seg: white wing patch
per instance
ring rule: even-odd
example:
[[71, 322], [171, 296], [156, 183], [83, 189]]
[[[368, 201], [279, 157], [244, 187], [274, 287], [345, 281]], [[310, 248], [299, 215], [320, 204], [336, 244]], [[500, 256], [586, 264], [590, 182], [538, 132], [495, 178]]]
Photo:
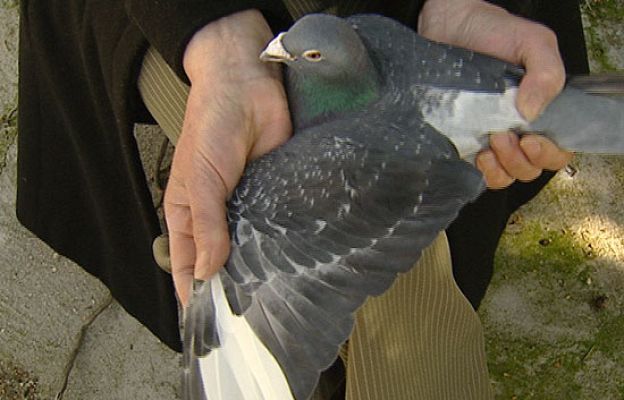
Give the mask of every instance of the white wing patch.
[[515, 104], [517, 88], [508, 88], [504, 93], [486, 93], [438, 89], [427, 90], [427, 94], [436, 102], [422, 111], [425, 121], [452, 141], [463, 159], [469, 159], [487, 145], [486, 135], [491, 132], [500, 132], [515, 128], [527, 128], [528, 123], [517, 110]]
[[227, 302], [220, 279], [219, 274], [211, 279], [213, 298], [216, 309], [216, 319], [218, 335], [221, 341], [221, 347], [212, 350], [206, 357], [199, 358], [200, 369], [206, 397], [211, 400], [293, 400], [287, 380], [279, 365], [273, 356], [257, 337], [243, 316], [238, 316], [233, 314]]

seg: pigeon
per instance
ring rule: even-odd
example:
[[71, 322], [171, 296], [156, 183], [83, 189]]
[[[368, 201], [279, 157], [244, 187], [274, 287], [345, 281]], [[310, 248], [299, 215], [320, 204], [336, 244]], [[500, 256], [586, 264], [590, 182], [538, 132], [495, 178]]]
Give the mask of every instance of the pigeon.
[[368, 297], [382, 295], [399, 274], [410, 270], [423, 251], [453, 220], [464, 205], [476, 199], [486, 189], [482, 174], [473, 166], [474, 156], [488, 144], [488, 132], [509, 130], [542, 132], [565, 149], [598, 153], [624, 152], [624, 121], [622, 103], [610, 98], [597, 98], [569, 85], [535, 122], [528, 123], [514, 107], [518, 84], [524, 73], [522, 68], [475, 52], [427, 40], [396, 21], [377, 15], [357, 15], [346, 18], [311, 13], [271, 41], [259, 58], [266, 62], [280, 62], [286, 66], [285, 82], [295, 135], [283, 145], [249, 164], [229, 201], [227, 211], [232, 247], [226, 265], [209, 281], [195, 281], [192, 298], [184, 318], [183, 399], [238, 399], [305, 400], [311, 397], [322, 371], [332, 364], [354, 325], [354, 313]]

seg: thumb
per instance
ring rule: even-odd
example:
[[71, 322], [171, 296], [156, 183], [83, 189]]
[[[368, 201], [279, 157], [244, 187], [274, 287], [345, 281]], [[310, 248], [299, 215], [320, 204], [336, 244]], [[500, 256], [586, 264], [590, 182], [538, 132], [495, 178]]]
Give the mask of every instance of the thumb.
[[206, 280], [216, 273], [226, 262], [230, 249], [230, 241], [226, 216], [227, 189], [219, 174], [213, 169], [209, 169], [195, 176], [198, 182], [190, 193], [190, 207], [193, 224], [193, 235], [196, 252], [194, 279]]
[[524, 47], [520, 52], [521, 60], [526, 70], [526, 74], [521, 81], [516, 104], [520, 113], [529, 121], [535, 120], [562, 89], [565, 81], [565, 69], [559, 54], [556, 39], [551, 31], [544, 30], [542, 40], [523, 40]]
[[165, 212], [169, 234], [171, 265], [174, 284], [180, 300], [185, 307], [189, 303], [193, 279], [207, 280], [224, 264], [229, 253], [229, 237], [227, 229], [225, 205], [227, 192], [219, 174], [210, 168], [194, 168], [193, 175], [183, 180], [178, 177], [178, 165], [174, 156], [174, 163], [165, 196]]
[[191, 212], [185, 186], [180, 180], [176, 179], [174, 174], [171, 173], [165, 194], [164, 203], [165, 216], [169, 235], [169, 247], [170, 253], [171, 271], [176, 291], [181, 302], [185, 308], [188, 304], [192, 285], [195, 262], [195, 246], [193, 238], [193, 233]]

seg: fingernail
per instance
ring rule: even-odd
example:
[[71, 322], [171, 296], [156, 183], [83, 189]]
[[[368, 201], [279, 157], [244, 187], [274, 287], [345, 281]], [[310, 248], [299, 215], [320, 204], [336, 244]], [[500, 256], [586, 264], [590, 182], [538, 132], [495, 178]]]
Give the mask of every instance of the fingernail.
[[522, 106], [520, 111], [524, 118], [530, 121], [535, 120], [542, 112], [545, 105], [545, 100], [542, 96], [537, 93], [531, 93], [521, 102]]
[[538, 157], [541, 151], [541, 143], [534, 137], [528, 136], [521, 139], [520, 145], [525, 154], [531, 159], [534, 159]]

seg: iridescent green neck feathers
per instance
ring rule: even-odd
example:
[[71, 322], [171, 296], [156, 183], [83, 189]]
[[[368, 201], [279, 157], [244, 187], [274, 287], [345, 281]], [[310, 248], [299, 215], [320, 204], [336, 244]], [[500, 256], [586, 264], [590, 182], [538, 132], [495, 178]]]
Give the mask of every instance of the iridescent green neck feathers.
[[323, 76], [308, 74], [302, 74], [297, 71], [289, 71], [288, 80], [288, 87], [291, 113], [296, 127], [305, 127], [312, 121], [317, 121], [325, 117], [329, 117], [363, 109], [367, 105], [378, 99], [380, 90], [377, 72], [369, 60], [366, 67], [356, 73], [344, 74], [338, 78], [334, 76], [333, 79], [327, 79]]

